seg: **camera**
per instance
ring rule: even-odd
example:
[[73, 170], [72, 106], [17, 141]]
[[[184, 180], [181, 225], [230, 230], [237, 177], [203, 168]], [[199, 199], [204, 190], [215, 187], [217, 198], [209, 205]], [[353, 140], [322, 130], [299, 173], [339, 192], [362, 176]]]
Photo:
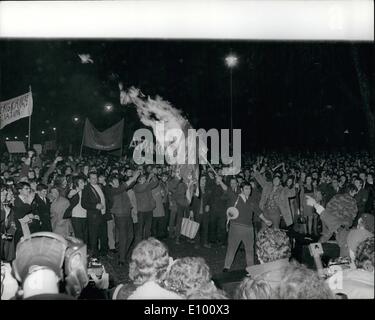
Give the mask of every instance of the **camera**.
[[91, 258], [88, 263], [87, 273], [88, 273], [90, 281], [93, 281], [92, 275], [94, 275], [99, 279], [101, 279], [103, 275], [104, 271], [104, 268], [102, 264], [95, 258]]

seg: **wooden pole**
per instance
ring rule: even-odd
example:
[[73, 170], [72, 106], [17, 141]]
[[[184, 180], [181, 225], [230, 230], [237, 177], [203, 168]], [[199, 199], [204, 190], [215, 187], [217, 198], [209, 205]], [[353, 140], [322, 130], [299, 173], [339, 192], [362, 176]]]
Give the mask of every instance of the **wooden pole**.
[[[30, 113], [28, 124], [28, 148], [30, 148], [31, 144], [31, 115]], [[31, 84], [29, 87], [29, 92], [32, 94]]]
[[82, 153], [84, 141], [85, 128], [86, 124], [86, 119], [85, 122], [83, 132], [81, 144], [80, 151], [80, 158], [82, 157]]
[[122, 157], [123, 153], [123, 129], [122, 131], [121, 146], [120, 155], [120, 159]]

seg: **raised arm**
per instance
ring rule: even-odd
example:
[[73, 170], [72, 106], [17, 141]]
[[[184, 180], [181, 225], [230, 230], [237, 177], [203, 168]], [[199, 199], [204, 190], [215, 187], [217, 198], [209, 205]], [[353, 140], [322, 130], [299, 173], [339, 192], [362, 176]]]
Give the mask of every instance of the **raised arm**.
[[49, 177], [56, 168], [58, 162], [62, 161], [62, 157], [61, 156], [57, 156], [53, 163], [51, 165], [48, 169], [44, 175], [42, 179], [42, 182], [47, 185], [48, 183], [48, 179]]
[[264, 188], [267, 184], [267, 182], [265, 178], [254, 168], [254, 177], [258, 183], [259, 183], [262, 188]]

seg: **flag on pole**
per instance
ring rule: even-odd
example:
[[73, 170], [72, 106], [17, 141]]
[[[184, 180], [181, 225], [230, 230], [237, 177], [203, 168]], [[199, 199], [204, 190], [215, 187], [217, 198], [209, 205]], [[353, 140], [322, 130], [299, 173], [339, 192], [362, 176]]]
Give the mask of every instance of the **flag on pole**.
[[107, 151], [121, 148], [122, 144], [124, 123], [124, 118], [119, 122], [111, 127], [102, 132], [100, 132], [92, 125], [90, 121], [86, 118], [84, 130], [83, 145], [94, 149]]
[[33, 106], [32, 91], [12, 99], [0, 102], [0, 129], [4, 128], [7, 125], [22, 118], [31, 116], [33, 110]]

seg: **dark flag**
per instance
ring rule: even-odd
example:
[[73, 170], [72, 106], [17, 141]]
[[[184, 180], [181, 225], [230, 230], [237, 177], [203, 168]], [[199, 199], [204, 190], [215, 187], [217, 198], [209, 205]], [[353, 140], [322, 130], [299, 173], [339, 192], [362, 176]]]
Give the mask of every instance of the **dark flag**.
[[107, 129], [102, 132], [100, 132], [92, 125], [90, 121], [86, 118], [84, 131], [83, 144], [85, 146], [94, 149], [107, 151], [121, 148], [122, 144], [124, 123], [123, 119], [119, 122], [111, 127]]

